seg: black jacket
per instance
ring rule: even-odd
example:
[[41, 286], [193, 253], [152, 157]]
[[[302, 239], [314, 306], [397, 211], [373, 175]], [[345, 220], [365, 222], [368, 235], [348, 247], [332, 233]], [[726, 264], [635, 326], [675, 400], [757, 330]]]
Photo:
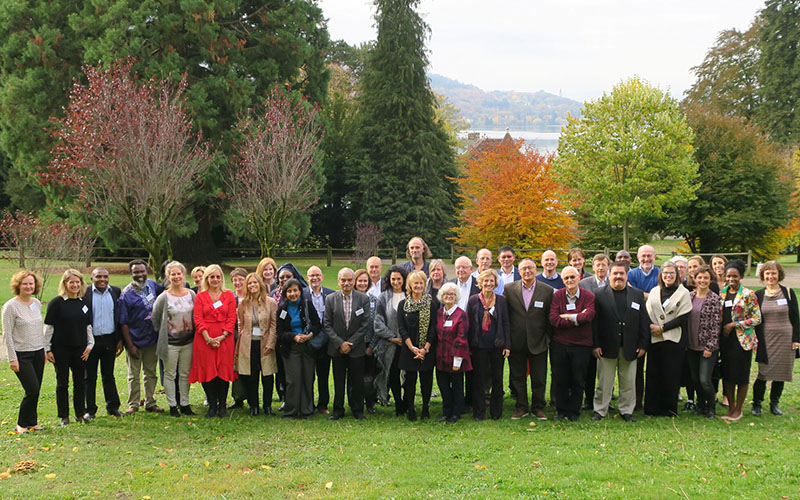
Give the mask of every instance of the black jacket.
[[[279, 303], [276, 315], [276, 330], [278, 346], [282, 355], [288, 356], [292, 346], [296, 344], [291, 327], [291, 318], [288, 312], [288, 301], [284, 299]], [[310, 331], [315, 336], [325, 334], [321, 332], [322, 327], [317, 313], [313, 305], [309, 299], [302, 298], [299, 305], [300, 315], [303, 331], [308, 328], [307, 319], [310, 321]]]
[[[631, 361], [637, 359], [637, 349], [648, 349], [650, 338], [650, 321], [643, 292], [631, 286], [626, 286], [627, 293], [625, 314], [623, 318], [618, 317], [616, 304], [612, 289], [610, 285], [598, 290], [595, 296], [595, 308], [596, 314], [593, 323], [593, 340], [594, 348], [601, 348], [603, 352], [602, 357], [612, 359], [619, 357], [620, 345], [619, 330], [622, 326], [622, 351], [626, 360]], [[638, 309], [631, 304], [638, 304]]]
[[[119, 316], [117, 308], [117, 302], [121, 294], [121, 289], [112, 285], [107, 285], [113, 301], [114, 316], [115, 332], [114, 331], [115, 336], [118, 341], [123, 341], [121, 327], [118, 320]], [[89, 309], [91, 314], [93, 299], [93, 285], [89, 285], [86, 290], [83, 299]]]
[[[510, 323], [506, 297], [495, 294], [496, 299], [495, 306], [495, 314], [494, 319], [496, 327], [495, 347], [499, 349], [511, 349]], [[482, 322], [485, 311], [480, 299], [479, 293], [470, 297], [468, 304], [467, 313], [469, 321], [468, 339], [471, 348], [477, 347], [479, 342], [479, 338], [481, 334]]]

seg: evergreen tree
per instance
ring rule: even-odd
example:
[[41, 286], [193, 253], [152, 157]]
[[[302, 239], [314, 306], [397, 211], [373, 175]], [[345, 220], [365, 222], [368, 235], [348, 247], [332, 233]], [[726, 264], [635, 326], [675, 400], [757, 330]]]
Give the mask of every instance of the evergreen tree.
[[368, 58], [362, 77], [360, 104], [360, 130], [359, 141], [361, 156], [356, 178], [359, 186], [358, 209], [361, 221], [374, 223], [381, 228], [387, 244], [403, 248], [410, 236], [419, 235], [439, 254], [443, 252], [457, 215], [456, 185], [453, 178], [457, 175], [455, 156], [446, 133], [434, 114], [435, 97], [429, 86], [425, 71], [428, 63], [425, 46], [429, 28], [416, 11], [419, 0], [376, 0], [377, 43]]

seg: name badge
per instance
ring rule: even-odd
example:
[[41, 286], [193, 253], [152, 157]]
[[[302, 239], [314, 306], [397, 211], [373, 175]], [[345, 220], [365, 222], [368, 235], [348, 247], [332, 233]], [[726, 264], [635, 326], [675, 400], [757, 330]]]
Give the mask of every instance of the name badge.
[[253, 327], [252, 330], [252, 334], [250, 334], [254, 337], [261, 337], [262, 335], [261, 331], [259, 327]]
[[443, 326], [446, 328], [452, 327], [453, 325], [453, 320], [448, 320], [446, 321], [445, 321]]
[[280, 315], [280, 319], [285, 319], [287, 314], [287, 312], [285, 309], [281, 311]]
[[154, 297], [152, 293], [149, 293], [146, 298], [149, 302], [153, 302], [154, 301]]
[[217, 301], [212, 304], [212, 306], [215, 308], [213, 309], [217, 309], [223, 305], [223, 304], [221, 300], [217, 300]]
[[640, 311], [640, 304], [636, 302], [632, 302], [631, 304], [631, 308], [638, 311], [639, 309]]
[[456, 368], [460, 368], [463, 362], [463, 357], [459, 357], [455, 356], [453, 359], [453, 367]]
[[776, 302], [778, 306], [787, 306], [788, 304], [788, 303], [787, 299], [783, 298], [784, 299], [778, 299]]
[[492, 306], [489, 310], [489, 314], [492, 315], [494, 315], [495, 310], [495, 306]]
[[569, 311], [573, 311], [576, 309], [576, 305], [574, 304], [569, 304], [569, 302], [566, 306], [566, 310]]
[[363, 314], [364, 312], [363, 308], [360, 308], [355, 311], [355, 314], [357, 317]]
[[37, 305], [36, 302], [33, 302], [28, 306], [30, 310], [35, 311], [39, 310]]
[[665, 309], [669, 306], [670, 302], [670, 299], [666, 299], [662, 304], [662, 308]]
[[82, 308], [82, 311], [85, 315], [88, 311], [88, 308], [85, 304]]
[[537, 308], [543, 308], [543, 302], [541, 301], [534, 301], [534, 307]]
[[724, 307], [728, 308], [733, 306], [733, 301], [731, 300], [726, 300], [724, 304]]

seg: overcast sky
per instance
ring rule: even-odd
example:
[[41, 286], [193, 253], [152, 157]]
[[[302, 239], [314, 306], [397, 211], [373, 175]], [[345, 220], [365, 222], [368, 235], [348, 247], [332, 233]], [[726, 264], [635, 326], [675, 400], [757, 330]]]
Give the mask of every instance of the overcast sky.
[[[649, 0], [422, 0], [419, 9], [432, 31], [428, 42], [430, 71], [488, 90], [546, 91], [579, 100], [596, 98], [622, 80], [637, 74], [679, 99], [695, 80], [689, 68], [700, 63], [720, 30], [731, 28], [746, 29], [764, 2], [749, 0], [672, 0], [668, 2]], [[376, 39], [371, 0], [319, 0], [332, 39], [343, 39], [351, 44]]]

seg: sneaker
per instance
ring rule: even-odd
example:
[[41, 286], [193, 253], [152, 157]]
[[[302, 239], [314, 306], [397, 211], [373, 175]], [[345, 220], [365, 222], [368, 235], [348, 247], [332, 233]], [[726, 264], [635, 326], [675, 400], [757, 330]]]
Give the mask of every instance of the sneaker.
[[519, 410], [515, 410], [512, 414], [511, 419], [514, 420], [518, 420], [524, 417], [529, 416], [529, 413], [526, 411], [521, 409]]
[[697, 409], [697, 407], [693, 400], [688, 400], [685, 404], [683, 408], [683, 411], [693, 411]]

